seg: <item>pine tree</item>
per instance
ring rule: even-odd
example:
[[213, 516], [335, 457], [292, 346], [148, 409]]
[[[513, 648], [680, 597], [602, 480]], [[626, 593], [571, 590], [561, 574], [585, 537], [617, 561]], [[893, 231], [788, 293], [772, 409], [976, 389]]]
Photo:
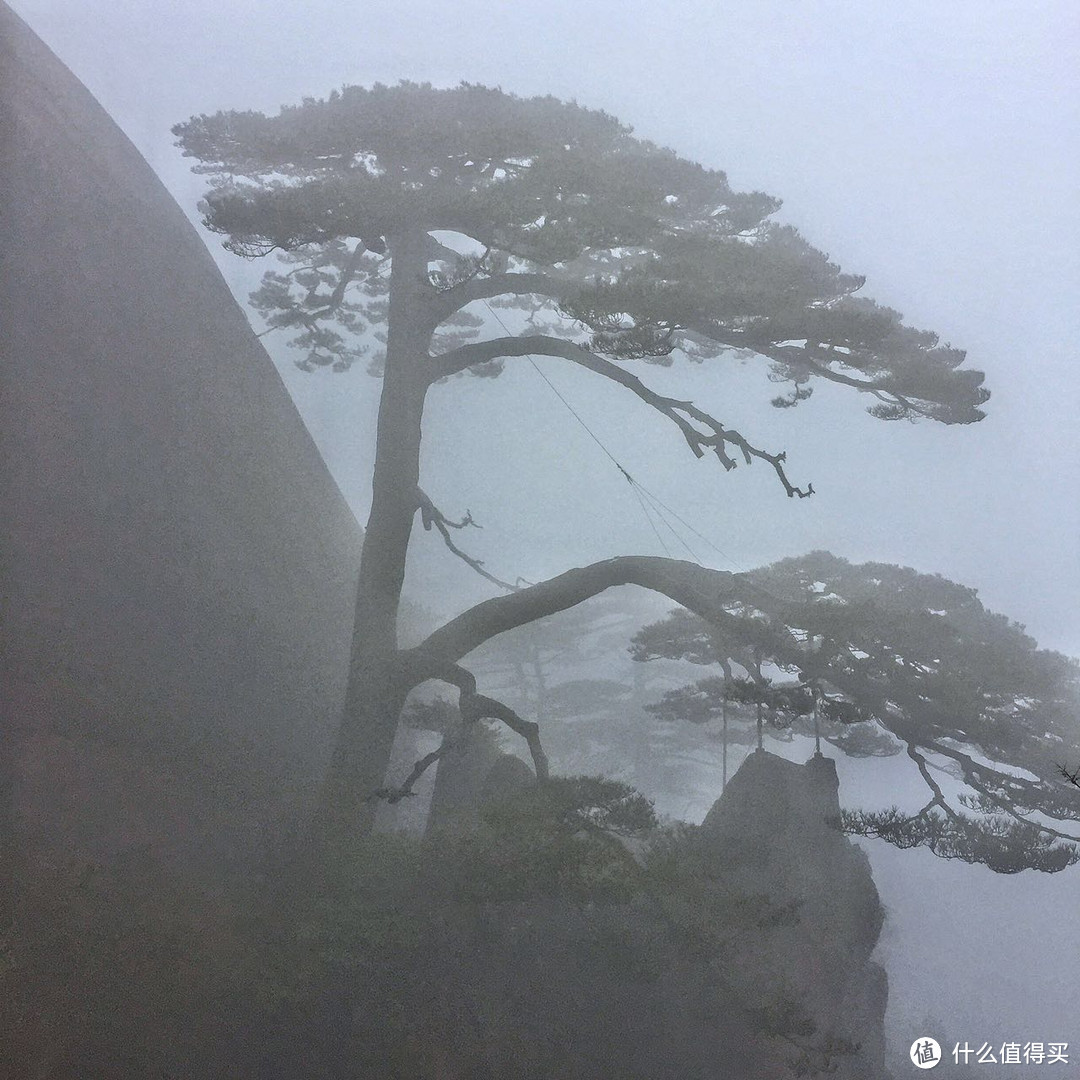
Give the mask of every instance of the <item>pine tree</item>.
[[746, 574], [739, 595], [707, 620], [682, 609], [640, 631], [632, 647], [636, 660], [681, 659], [724, 671], [668, 693], [653, 708], [664, 719], [705, 723], [721, 715], [728, 702], [763, 703], [771, 724], [815, 736], [854, 756], [905, 753], [927, 786], [929, 799], [919, 811], [851, 812], [844, 816], [849, 831], [882, 838], [901, 847], [926, 846], [940, 856], [983, 863], [1002, 873], [1032, 868], [1055, 872], [1080, 859], [1076, 839], [1080, 797], [1061, 777], [1062, 762], [1080, 756], [1080, 665], [1066, 656], [1039, 648], [1020, 626], [984, 608], [974, 590], [937, 576], [879, 562], [855, 565], [824, 551]]
[[[270, 327], [291, 330], [304, 367], [345, 370], [363, 355], [382, 380], [371, 506], [361, 561], [349, 689], [323, 807], [328, 822], [350, 832], [370, 821], [370, 794], [380, 786], [401, 707], [410, 688], [433, 677], [458, 687], [464, 718], [500, 718], [528, 739], [539, 774], [546, 769], [535, 726], [479, 691], [460, 658], [491, 636], [577, 603], [611, 586], [632, 582], [659, 591], [704, 613], [733, 580], [684, 562], [629, 557], [596, 564], [526, 588], [498, 581], [453, 539], [472, 519], [447, 517], [420, 487], [419, 458], [425, 396], [436, 382], [459, 375], [495, 376], [504, 364], [529, 355], [559, 357], [610, 381], [670, 421], [695, 456], [713, 455], [725, 470], [764, 461], [789, 497], [807, 498], [814, 490], [789, 479], [784, 452], [766, 450], [695, 403], [659, 395], [630, 368], [635, 363], [670, 365], [677, 356], [701, 362], [753, 354], [769, 364], [772, 379], [790, 385], [772, 404], [788, 408], [809, 398], [816, 378], [867, 394], [873, 416], [967, 424], [983, 418], [983, 375], [962, 365], [965, 353], [903, 323], [898, 313], [857, 295], [864, 279], [842, 271], [791, 228], [769, 220], [780, 204], [767, 194], [734, 192], [723, 175], [640, 138], [611, 116], [547, 97], [526, 99], [472, 84], [446, 90], [403, 82], [398, 86], [350, 87], [268, 117], [251, 111], [197, 117], [173, 129], [183, 150], [209, 179], [204, 222], [245, 258], [282, 252], [290, 269], [267, 274], [254, 302]], [[458, 554], [507, 592], [452, 620], [415, 649], [398, 648], [396, 623], [410, 538], [417, 514]], [[519, 303], [528, 320], [490, 336], [493, 308]], [[385, 346], [377, 355], [365, 352], [372, 336]]]

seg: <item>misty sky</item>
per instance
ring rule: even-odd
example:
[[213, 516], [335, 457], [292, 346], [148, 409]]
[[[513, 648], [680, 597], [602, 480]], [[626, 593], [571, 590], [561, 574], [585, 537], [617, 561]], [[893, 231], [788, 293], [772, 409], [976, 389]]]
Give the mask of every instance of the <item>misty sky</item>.
[[[10, 0], [17, 10], [108, 108], [193, 218], [202, 186], [172, 146], [171, 125], [197, 113], [227, 108], [273, 109], [345, 84], [417, 79], [448, 87], [465, 78], [524, 94], [550, 93], [609, 111], [647, 137], [728, 173], [735, 188], [764, 190], [785, 200], [780, 215], [848, 271], [867, 275], [865, 294], [904, 312], [907, 321], [967, 350], [992, 391], [987, 420], [970, 428], [874, 421], [857, 395], [824, 384], [798, 410], [771, 410], [765, 367], [732, 362], [636, 369], [657, 390], [691, 398], [768, 450], [787, 449], [792, 481], [815, 483], [815, 498], [788, 501], [765, 465], [725, 474], [716, 462], [694, 460], [677, 433], [635, 399], [587, 372], [545, 359], [543, 369], [632, 474], [708, 536], [724, 556], [696, 544], [707, 564], [735, 570], [821, 547], [853, 559], [899, 562], [976, 586], [985, 604], [1025, 624], [1041, 644], [1080, 656], [1080, 368], [1076, 361], [1080, 254], [1080, 9], [1073, 0], [846, 2], [767, 0], [737, 3], [479, 3], [211, 0]], [[484, 527], [466, 538], [496, 574], [534, 579], [612, 554], [661, 551], [626, 483], [531, 368], [519, 363], [498, 380], [461, 379], [433, 390], [425, 430], [424, 487], [449, 515], [469, 508]], [[1035, 926], [979, 958], [942, 952], [941, 941], [963, 942], [966, 907], [984, 896], [989, 871], [943, 865], [926, 854], [889, 852], [873, 862], [883, 893], [909, 905], [886, 933], [902, 935], [890, 969], [895, 993], [914, 1001], [919, 976], [947, 982], [961, 967], [980, 989], [954, 1007], [967, 1032], [988, 1016], [987, 1037], [1002, 1034], [1002, 1001], [1023, 1024], [1040, 1014], [1061, 1023], [1026, 1038], [1076, 1037], [1076, 962], [1034, 974], [1032, 949], [1078, 946], [1075, 916], [1069, 935]], [[358, 365], [347, 375], [302, 375], [270, 337], [265, 339], [338, 481], [363, 522], [366, 514], [377, 385]], [[422, 534], [407, 591], [443, 613], [491, 592]], [[1014, 913], [1076, 910], [1076, 875], [992, 883]], [[241, 300], [265, 267], [245, 265], [207, 240]], [[919, 938], [918, 919], [937, 919], [931, 940]], [[939, 894], [918, 898], [909, 889], [913, 878]]]
[[[16, 0], [14, 6], [87, 84], [143, 151], [191, 216], [202, 187], [172, 146], [169, 126], [195, 113], [233, 107], [267, 110], [346, 84], [412, 78], [449, 86], [464, 78], [525, 94], [549, 93], [606, 109], [646, 136], [728, 173], [736, 188], [765, 190], [784, 199], [781, 215], [848, 270], [868, 276], [864, 292], [968, 351], [993, 393], [986, 421], [971, 427], [879, 422], [867, 416], [857, 395], [826, 385], [797, 410], [771, 410], [764, 366], [721, 363], [641, 371], [654, 386], [690, 396], [767, 449], [788, 449], [792, 480], [815, 483], [816, 498], [789, 502], [765, 466], [725, 475], [715, 461], [695, 461], [671, 426], [596, 376], [547, 359], [543, 367], [632, 473], [713, 540], [725, 557], [698, 545], [707, 563], [741, 569], [820, 547], [851, 558], [901, 562], [975, 586], [987, 605], [1025, 624], [1042, 644], [1080, 655], [1080, 447], [1074, 415], [1080, 401], [1080, 369], [1074, 361], [1080, 277], [1080, 12], [1072, 2], [652, 4], [643, 10], [614, 4], [371, 3], [318, 0], [302, 4], [206, 0]], [[531, 369], [520, 363], [499, 381], [462, 379], [433, 391], [427, 425], [424, 485], [448, 514], [469, 507], [486, 528], [468, 538], [497, 574], [535, 578], [619, 552], [661, 552], [626, 483]], [[282, 370], [341, 485], [363, 520], [366, 514], [376, 384], [358, 368], [344, 376], [295, 372], [288, 353], [276, 348]], [[485, 595], [487, 586], [431, 548], [432, 560], [414, 560], [411, 590], [441, 612]], [[224, 253], [213, 236], [208, 241], [242, 299], [262, 271]]]

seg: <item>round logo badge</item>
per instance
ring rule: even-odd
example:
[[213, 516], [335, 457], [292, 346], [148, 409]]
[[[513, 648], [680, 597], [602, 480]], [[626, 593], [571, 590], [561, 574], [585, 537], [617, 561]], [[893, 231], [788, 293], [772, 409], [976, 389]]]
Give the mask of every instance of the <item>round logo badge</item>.
[[929, 1069], [938, 1065], [941, 1060], [941, 1047], [935, 1039], [924, 1036], [913, 1041], [910, 1050], [910, 1059], [915, 1066], [920, 1069]]

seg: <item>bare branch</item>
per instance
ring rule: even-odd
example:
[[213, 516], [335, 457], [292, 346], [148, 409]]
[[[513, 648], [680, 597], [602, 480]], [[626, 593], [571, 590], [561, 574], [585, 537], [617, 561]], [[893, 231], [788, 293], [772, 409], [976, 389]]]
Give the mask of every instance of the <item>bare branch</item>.
[[421, 758], [415, 763], [409, 775], [399, 787], [385, 787], [377, 789], [364, 800], [370, 802], [382, 799], [391, 804], [395, 804], [408, 796], [413, 796], [417, 794], [411, 789], [428, 768], [443, 757], [454, 745], [454, 741], [444, 738], [439, 747]]
[[501, 580], [484, 569], [482, 561], [470, 556], [455, 545], [449, 533], [449, 529], [462, 529], [468, 526], [482, 528], [471, 518], [471, 512], [466, 511], [466, 516], [459, 523], [447, 518], [421, 489], [417, 488], [417, 497], [423, 526], [426, 531], [430, 531], [433, 526], [440, 532], [449, 551], [467, 564], [478, 574], [499, 587], [509, 591], [515, 591], [520, 587]]
[[1061, 764], [1056, 767], [1066, 781], [1074, 786], [1080, 788], [1080, 767], [1070, 773], [1065, 765]]

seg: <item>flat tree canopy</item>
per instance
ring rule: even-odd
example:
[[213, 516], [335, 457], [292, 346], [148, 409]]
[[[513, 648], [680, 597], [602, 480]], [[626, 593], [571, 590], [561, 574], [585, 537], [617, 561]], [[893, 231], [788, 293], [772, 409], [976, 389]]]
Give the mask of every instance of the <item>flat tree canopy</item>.
[[1080, 823], [1080, 797], [1063, 781], [1062, 762], [1080, 760], [1080, 666], [1075, 660], [1037, 646], [1022, 627], [984, 608], [975, 591], [941, 577], [882, 563], [855, 565], [824, 551], [742, 575], [743, 589], [707, 620], [682, 609], [638, 633], [631, 649], [636, 660], [681, 659], [723, 671], [668, 693], [653, 708], [663, 718], [705, 723], [722, 715], [728, 702], [762, 703], [768, 722], [815, 735], [853, 756], [905, 752], [928, 787], [928, 801], [919, 812], [850, 813], [844, 822], [851, 831], [882, 838], [902, 847], [924, 845], [940, 856], [982, 862], [1003, 873], [1028, 868], [1059, 870], [1080, 858], [1071, 840], [1080, 835], [1080, 825], [1062, 832], [1062, 823]]
[[[662, 396], [629, 369], [635, 361], [668, 365], [677, 355], [700, 362], [753, 354], [766, 360], [772, 380], [789, 385], [772, 403], [787, 408], [809, 398], [816, 378], [866, 394], [870, 414], [885, 420], [925, 418], [954, 425], [979, 421], [987, 396], [981, 372], [963, 367], [964, 352], [904, 323], [897, 312], [857, 295], [864, 279], [844, 272], [791, 228], [769, 220], [780, 204], [769, 195], [733, 192], [724, 175], [640, 138], [609, 115], [548, 97], [528, 99], [472, 84], [446, 90], [403, 82], [396, 86], [350, 87], [271, 116], [239, 111], [197, 117], [173, 129], [183, 150], [209, 179], [204, 222], [242, 257], [281, 252], [288, 268], [268, 273], [253, 300], [270, 327], [290, 331], [304, 368], [344, 371], [362, 357], [383, 377], [371, 505], [360, 569], [351, 674], [344, 718], [323, 807], [347, 829], [365, 820], [365, 802], [380, 786], [404, 697], [421, 680], [439, 678], [459, 688], [464, 717], [497, 716], [529, 739], [538, 773], [546, 770], [534, 725], [479, 692], [461, 657], [492, 636], [579, 602], [613, 585], [635, 582], [706, 614], [734, 582], [691, 564], [634, 557], [606, 561], [524, 589], [498, 580], [458, 546], [451, 532], [472, 522], [446, 517], [420, 485], [419, 460], [424, 401], [430, 385], [462, 373], [496, 375], [507, 361], [531, 355], [559, 357], [609, 380], [670, 421], [696, 456], [714, 455], [726, 470], [758, 460], [769, 464], [789, 498], [814, 494], [787, 477], [785, 453], [760, 446], [694, 402]], [[450, 549], [508, 593], [460, 615], [415, 649], [398, 649], [397, 618], [410, 536], [418, 512], [425, 527], [438, 529]], [[513, 330], [495, 313], [515, 306]]]
[[[426, 253], [428, 294], [421, 316], [435, 333], [476, 300], [513, 295], [548, 301], [578, 323], [583, 347], [616, 360], [645, 359], [666, 364], [678, 349], [697, 359], [745, 348], [768, 358], [782, 375], [805, 397], [811, 377], [829, 379], [873, 395], [872, 412], [887, 419], [925, 415], [948, 424], [977, 421], [988, 395], [979, 372], [961, 368], [964, 351], [940, 344], [935, 334], [906, 327], [897, 312], [855, 295], [865, 279], [842, 271], [789, 227], [769, 222], [780, 201], [763, 193], [734, 193], [722, 171], [705, 168], [641, 138], [607, 114], [548, 98], [527, 99], [469, 84], [448, 91], [405, 82], [397, 86], [350, 87], [268, 117], [250, 111], [201, 116], [174, 128], [182, 148], [211, 179], [204, 220], [239, 255], [303, 252], [307, 267], [270, 275], [257, 302], [271, 326], [295, 327], [309, 364], [348, 367], [359, 353], [354, 335], [385, 320], [385, 303], [366, 304], [359, 297], [386, 298], [382, 256], [392, 253], [394, 238], [410, 231], [459, 233], [481, 247], [467, 256], [432, 242]], [[442, 353], [430, 366], [438, 376], [521, 354], [522, 343], [494, 342]], [[565, 352], [530, 334], [524, 342], [535, 353]], [[480, 326], [453, 326], [449, 338], [477, 337]], [[691, 443], [699, 449], [718, 433], [709, 430]]]

